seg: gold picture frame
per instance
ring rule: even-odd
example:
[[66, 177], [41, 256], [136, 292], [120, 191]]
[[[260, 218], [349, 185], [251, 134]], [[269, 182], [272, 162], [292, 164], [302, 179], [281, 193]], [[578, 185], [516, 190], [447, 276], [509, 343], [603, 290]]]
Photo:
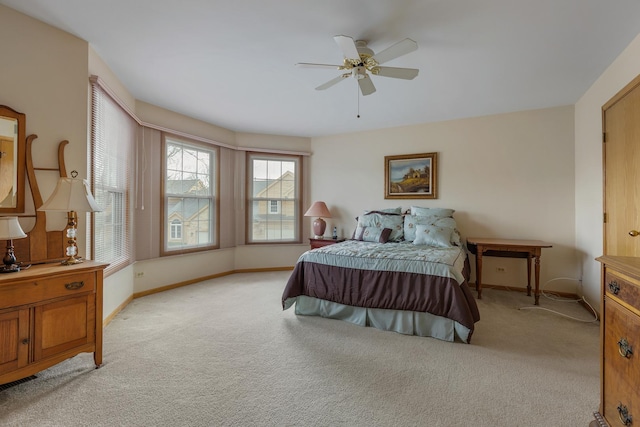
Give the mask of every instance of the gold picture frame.
[[389, 156], [385, 156], [385, 199], [436, 199], [438, 194], [437, 189], [437, 153], [427, 153]]

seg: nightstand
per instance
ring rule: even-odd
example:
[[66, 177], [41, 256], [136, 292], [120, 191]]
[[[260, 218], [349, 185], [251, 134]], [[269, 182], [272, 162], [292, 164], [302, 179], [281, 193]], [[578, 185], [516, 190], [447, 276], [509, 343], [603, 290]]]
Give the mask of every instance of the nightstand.
[[310, 238], [310, 245], [311, 249], [315, 249], [321, 247], [337, 243], [345, 241], [345, 238], [339, 239], [328, 238], [324, 239]]

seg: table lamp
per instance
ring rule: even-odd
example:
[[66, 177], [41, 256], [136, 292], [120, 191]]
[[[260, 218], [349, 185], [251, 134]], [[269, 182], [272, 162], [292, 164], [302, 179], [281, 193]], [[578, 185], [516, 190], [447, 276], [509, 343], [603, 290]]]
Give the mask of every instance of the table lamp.
[[326, 205], [323, 201], [315, 201], [311, 206], [306, 212], [303, 216], [310, 217], [314, 217], [312, 216], [319, 217], [313, 221], [313, 231], [316, 238], [323, 238], [326, 227], [326, 223], [321, 217], [331, 218], [331, 214]]
[[10, 216], [8, 217], [0, 217], [0, 240], [5, 239], [7, 242], [6, 253], [3, 259], [4, 266], [0, 268], [0, 273], [20, 272], [20, 267], [17, 263], [14, 251], [13, 239], [22, 238], [27, 237], [20, 225], [16, 216]]
[[62, 261], [62, 265], [71, 265], [83, 262], [82, 258], [78, 256], [78, 252], [76, 240], [77, 212], [95, 212], [102, 211], [93, 197], [90, 191], [89, 185], [86, 180], [77, 178], [77, 171], [72, 171], [72, 178], [64, 177], [60, 177], [52, 194], [48, 199], [38, 210], [49, 212], [68, 212], [67, 232], [66, 233], [68, 245], [66, 249], [66, 253], [67, 259]]

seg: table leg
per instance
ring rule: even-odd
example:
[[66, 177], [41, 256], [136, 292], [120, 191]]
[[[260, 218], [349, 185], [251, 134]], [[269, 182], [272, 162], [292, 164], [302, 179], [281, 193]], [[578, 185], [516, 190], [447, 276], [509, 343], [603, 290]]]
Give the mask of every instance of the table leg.
[[528, 252], [527, 259], [527, 296], [531, 296], [531, 266], [532, 254]]
[[540, 292], [539, 289], [540, 267], [540, 256], [538, 255], [536, 256], [535, 257], [535, 280], [534, 305], [539, 305], [539, 296]]
[[481, 299], [482, 287], [482, 258], [483, 248], [479, 245], [477, 245], [476, 256], [476, 290], [478, 293], [477, 299]]

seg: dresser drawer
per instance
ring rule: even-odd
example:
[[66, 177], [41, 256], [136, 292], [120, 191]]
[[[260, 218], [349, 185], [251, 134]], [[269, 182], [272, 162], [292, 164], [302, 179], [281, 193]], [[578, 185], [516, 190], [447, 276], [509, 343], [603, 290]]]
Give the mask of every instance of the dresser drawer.
[[[36, 279], [31, 281], [17, 282], [0, 286], [0, 309], [30, 304], [56, 298], [95, 291], [95, 273], [91, 272], [69, 275], [64, 275], [51, 278]], [[59, 268], [66, 268], [62, 266]]]
[[637, 382], [640, 377], [640, 319], [634, 314], [607, 296], [605, 302], [605, 309], [603, 355], [604, 359], [603, 366], [603, 411], [606, 418], [609, 422], [629, 416], [640, 420], [640, 407], [637, 407], [637, 402], [640, 402], [640, 393], [637, 386]]
[[606, 271], [605, 277], [604, 290], [606, 295], [616, 298], [634, 308], [640, 309], [640, 285], [632, 281], [634, 279], [625, 277], [620, 274], [615, 274], [608, 270]]

